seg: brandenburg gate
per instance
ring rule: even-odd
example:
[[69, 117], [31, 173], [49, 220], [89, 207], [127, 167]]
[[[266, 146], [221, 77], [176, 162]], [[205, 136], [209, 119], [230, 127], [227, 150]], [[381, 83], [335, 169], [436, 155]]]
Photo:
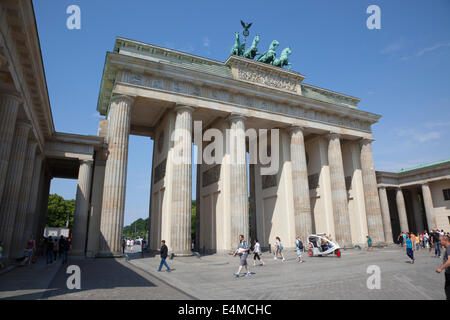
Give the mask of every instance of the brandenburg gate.
[[[103, 151], [96, 154], [94, 175], [93, 190], [104, 194], [93, 197], [87, 251], [90, 255], [106, 255], [120, 253], [125, 201], [129, 134], [149, 136], [154, 142], [151, 179], [150, 220], [150, 247], [157, 250], [161, 239], [166, 239], [170, 251], [178, 255], [191, 254], [192, 143], [196, 144], [200, 156], [210, 147], [222, 151], [219, 163], [197, 162], [196, 193], [197, 205], [196, 248], [206, 252], [227, 252], [236, 247], [239, 234], [259, 239], [263, 247], [273, 242], [276, 236], [281, 236], [285, 243], [294, 246], [296, 233], [304, 237], [313, 232], [325, 232], [332, 235], [341, 245], [363, 244], [367, 234], [376, 242], [383, 243], [385, 239], [371, 146], [371, 126], [381, 117], [357, 108], [360, 99], [302, 83], [305, 76], [295, 72], [235, 55], [230, 56], [225, 63], [118, 37], [113, 51], [107, 53], [97, 110], [107, 118], [100, 121], [99, 135], [103, 136], [106, 143]], [[277, 131], [277, 139], [270, 138], [268, 153], [278, 152], [279, 166], [272, 172], [261, 174], [267, 166], [258, 162], [249, 165], [225, 160], [232, 157], [246, 159], [250, 147], [255, 145], [245, 133], [247, 129]], [[231, 131], [232, 140], [219, 143], [207, 131], [224, 135]], [[178, 163], [173, 158], [180, 154], [190, 161]], [[173, 134], [178, 130], [185, 133], [174, 139]]]
[[[148, 182], [151, 186], [149, 217], [150, 249], [158, 249], [161, 239], [166, 240], [171, 253], [179, 256], [192, 254], [192, 242], [199, 252], [229, 252], [235, 248], [241, 233], [248, 239], [258, 239], [263, 247], [268, 247], [279, 235], [286, 247], [294, 247], [296, 234], [304, 238], [311, 233], [328, 233], [343, 247], [364, 243], [368, 234], [375, 243], [392, 242], [384, 236], [391, 228], [389, 210], [381, 210], [373, 161], [371, 127], [381, 116], [358, 109], [358, 98], [303, 83], [306, 76], [284, 68], [291, 48], [284, 49], [280, 58], [274, 58], [277, 41], [273, 41], [268, 51], [255, 60], [259, 36], [244, 53], [237, 34], [231, 57], [222, 62], [118, 37], [113, 50], [106, 55], [97, 108], [101, 116], [97, 136], [93, 136], [56, 132], [53, 123], [31, 2], [6, 1], [0, 5], [0, 139], [0, 239], [4, 247], [4, 258], [16, 258], [30, 235], [40, 238], [43, 233], [50, 182], [55, 177], [78, 179], [74, 225], [72, 232], [72, 254], [91, 257], [120, 255], [125, 207], [129, 135], [148, 136], [154, 143], [151, 175]], [[196, 228], [195, 239], [191, 236], [192, 179], [196, 179]], [[197, 151], [197, 159], [193, 159], [193, 144]], [[197, 167], [193, 178], [193, 165]]]

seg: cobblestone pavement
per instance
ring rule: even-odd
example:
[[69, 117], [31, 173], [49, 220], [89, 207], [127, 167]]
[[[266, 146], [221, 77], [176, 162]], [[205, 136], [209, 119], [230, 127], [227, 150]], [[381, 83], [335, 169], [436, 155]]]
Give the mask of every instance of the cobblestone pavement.
[[[253, 300], [268, 299], [413, 299], [445, 299], [444, 287], [444, 275], [435, 273], [435, 269], [442, 263], [442, 259], [435, 258], [426, 250], [416, 251], [416, 263], [410, 264], [403, 248], [392, 247], [370, 251], [352, 249], [344, 251], [341, 259], [334, 256], [320, 257], [304, 257], [304, 264], [297, 263], [295, 250], [285, 252], [286, 261], [274, 260], [272, 255], [266, 252], [262, 256], [267, 266], [253, 267], [253, 259], [250, 255], [248, 261], [254, 274], [248, 277], [235, 278], [232, 274], [238, 270], [239, 258], [225, 255], [215, 255], [200, 257], [182, 257], [168, 260], [169, 265], [177, 270], [170, 273], [156, 271], [159, 264], [159, 256], [140, 259], [130, 259], [131, 263], [157, 276], [199, 299], [249, 299]], [[381, 271], [381, 289], [368, 290], [366, 281], [370, 275], [367, 271], [369, 265], [378, 265]]]
[[[239, 259], [228, 255], [213, 255], [198, 257], [181, 257], [168, 260], [169, 265], [176, 269], [172, 272], [156, 272], [160, 261], [159, 256], [142, 256], [140, 252], [128, 252], [125, 259], [70, 259], [68, 263], [78, 265], [81, 270], [81, 290], [68, 290], [66, 284], [67, 279], [66, 268], [58, 262], [47, 266], [43, 260], [28, 267], [20, 267], [0, 275], [0, 299], [193, 299], [249, 299], [253, 300], [268, 299], [322, 299], [445, 299], [443, 288], [444, 275], [435, 273], [435, 269], [442, 263], [442, 259], [435, 259], [426, 249], [416, 252], [416, 264], [410, 265], [402, 248], [387, 248], [370, 251], [351, 250], [343, 251], [342, 258], [330, 257], [304, 257], [304, 263], [300, 264], [296, 262], [295, 251], [289, 250], [285, 253], [286, 261], [274, 260], [272, 255], [266, 252], [262, 256], [267, 265], [254, 267], [252, 257], [248, 258], [253, 276], [236, 278], [232, 275], [237, 269]], [[366, 285], [368, 276], [367, 267], [371, 265], [378, 265], [381, 271], [381, 289], [369, 290]]]

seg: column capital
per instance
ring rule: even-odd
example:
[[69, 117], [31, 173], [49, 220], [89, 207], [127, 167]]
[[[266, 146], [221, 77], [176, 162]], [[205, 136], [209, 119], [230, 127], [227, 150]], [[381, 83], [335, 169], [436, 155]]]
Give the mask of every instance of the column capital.
[[79, 161], [80, 165], [85, 164], [90, 165], [88, 166], [92, 166], [94, 162], [94, 160], [92, 159], [80, 159]]
[[124, 100], [131, 104], [135, 101], [135, 97], [127, 95], [113, 95], [111, 98], [111, 103], [112, 103], [116, 102], [120, 100]]
[[359, 141], [360, 145], [363, 145], [370, 144], [374, 141], [376, 140], [372, 138], [361, 138]]
[[291, 133], [291, 135], [299, 131], [301, 131], [303, 134], [305, 130], [306, 129], [302, 126], [296, 125], [292, 125], [286, 128], [290, 135]]
[[196, 109], [194, 107], [180, 104], [177, 104], [174, 109], [176, 112], [183, 111], [187, 111], [191, 113]]
[[231, 113], [227, 118], [228, 121], [230, 121], [230, 123], [236, 120], [241, 120], [245, 122], [247, 117], [242, 114], [238, 113]]
[[330, 131], [327, 135], [327, 136], [329, 140], [333, 139], [337, 139], [335, 138], [339, 139], [341, 138], [341, 134], [339, 133]]

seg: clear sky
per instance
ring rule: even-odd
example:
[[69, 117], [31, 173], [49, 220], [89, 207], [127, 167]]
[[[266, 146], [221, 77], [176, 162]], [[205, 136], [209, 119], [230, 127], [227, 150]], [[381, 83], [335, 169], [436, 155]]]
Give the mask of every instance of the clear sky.
[[[54, 122], [57, 131], [96, 135], [99, 117], [96, 107], [106, 52], [113, 49], [115, 37], [119, 36], [178, 50], [222, 61], [227, 59], [234, 40], [234, 31], [241, 31], [240, 20], [254, 23], [250, 29], [250, 41], [256, 33], [260, 35], [260, 51], [265, 50], [273, 39], [278, 39], [281, 49], [290, 45], [292, 52], [290, 59], [294, 70], [306, 76], [304, 82], [360, 98], [359, 109], [382, 115], [379, 123], [373, 126], [373, 150], [376, 170], [394, 171], [426, 163], [450, 158], [450, 0], [422, 0], [370, 1], [360, 0], [224, 1], [198, 0], [193, 1], [115, 0], [35, 0], [34, 5]], [[140, 217], [147, 218], [150, 189], [150, 170], [153, 144], [149, 138], [130, 136], [125, 225]], [[66, 198], [75, 198], [76, 180], [53, 179], [50, 192], [60, 194]], [[81, 30], [70, 30], [66, 27], [67, 7], [74, 4], [81, 8]], [[369, 30], [366, 25], [368, 5], [377, 4], [381, 10], [381, 30]]]

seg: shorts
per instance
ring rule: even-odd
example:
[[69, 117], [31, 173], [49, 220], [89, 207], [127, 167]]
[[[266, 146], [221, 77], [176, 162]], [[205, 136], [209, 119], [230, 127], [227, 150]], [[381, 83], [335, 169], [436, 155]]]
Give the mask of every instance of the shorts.
[[242, 254], [240, 257], [240, 266], [246, 266], [247, 264], [247, 256], [249, 255], [245, 254]]

